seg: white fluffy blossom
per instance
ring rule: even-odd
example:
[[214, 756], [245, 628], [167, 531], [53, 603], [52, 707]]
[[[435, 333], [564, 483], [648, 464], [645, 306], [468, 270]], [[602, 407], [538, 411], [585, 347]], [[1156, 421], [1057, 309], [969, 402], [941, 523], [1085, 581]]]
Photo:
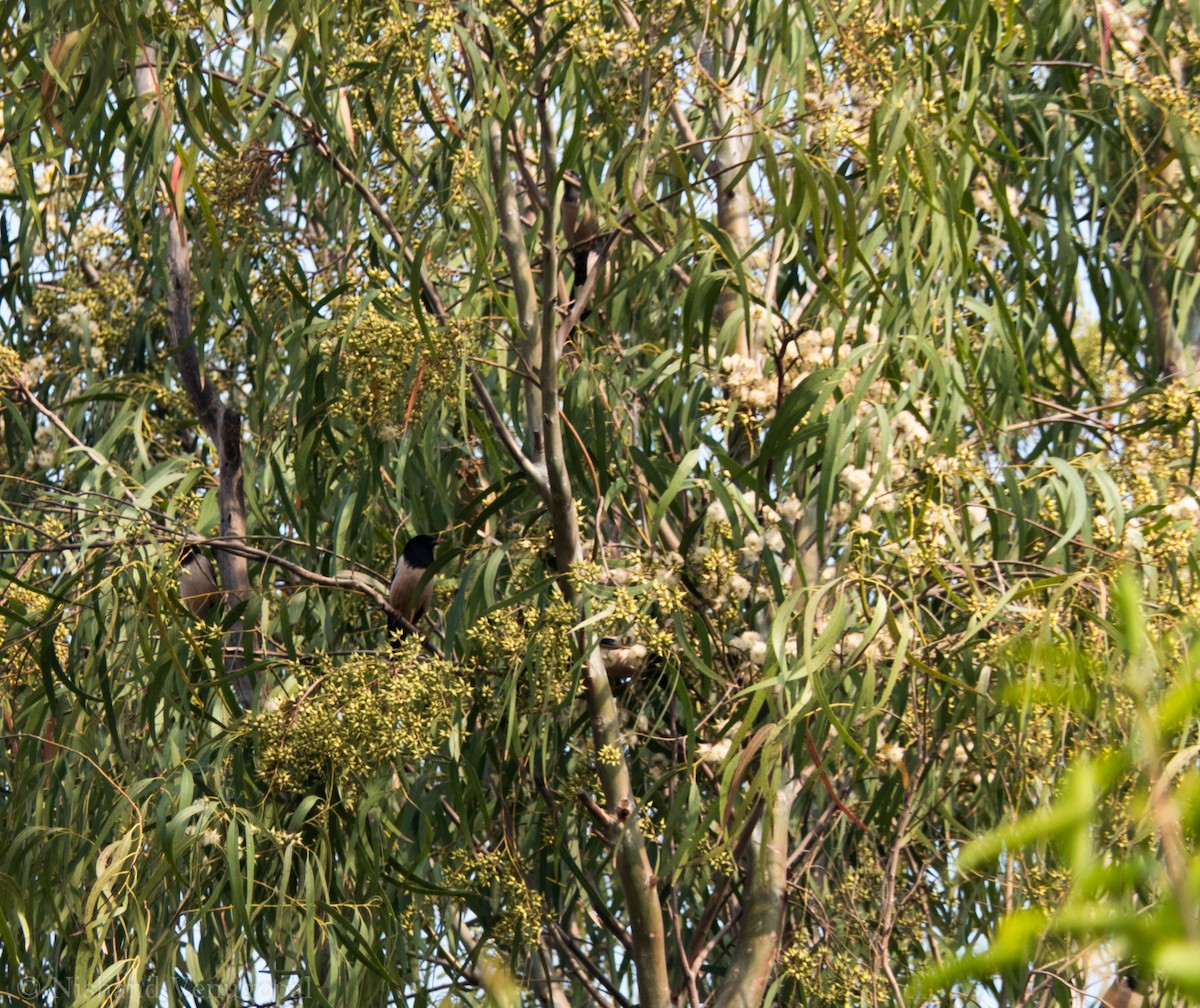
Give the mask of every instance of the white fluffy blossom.
[[728, 738], [723, 738], [711, 743], [700, 743], [697, 747], [697, 754], [702, 761], [711, 765], [720, 765], [727, 757], [731, 748], [732, 740]]
[[735, 398], [760, 411], [768, 410], [774, 405], [776, 397], [775, 381], [772, 377], [764, 376], [760, 361], [755, 358], [738, 355], [727, 355], [722, 360], [722, 369], [725, 373], [724, 385], [730, 397]]
[[854, 466], [847, 466], [842, 472], [840, 476], [841, 481], [851, 493], [857, 496], [864, 496], [868, 490], [873, 480], [872, 474], [868, 470]]
[[40, 382], [46, 375], [48, 368], [47, 359], [42, 355], [38, 353], [23, 363], [24, 382], [31, 386]]
[[763, 543], [766, 548], [776, 553], [782, 553], [784, 549], [784, 539], [780, 529], [773, 527], [769, 527], [763, 534]]
[[48, 469], [54, 464], [56, 456], [55, 445], [55, 431], [47, 426], [43, 425], [37, 427], [34, 433], [33, 449], [26, 456], [25, 463], [26, 469]]
[[55, 322], [69, 333], [76, 336], [85, 336], [91, 321], [86, 306], [79, 304], [74, 304], [62, 312], [58, 313], [55, 317]]
[[971, 191], [972, 201], [976, 209], [995, 219], [997, 207], [992, 190], [984, 175], [979, 175], [972, 186]]
[[739, 574], [734, 574], [729, 578], [728, 589], [729, 595], [736, 600], [745, 600], [750, 594], [752, 587], [751, 582]]
[[1176, 521], [1184, 521], [1195, 523], [1200, 520], [1200, 505], [1195, 498], [1190, 495], [1185, 495], [1166, 505], [1164, 511], [1167, 516]]
[[928, 442], [930, 435], [926, 427], [912, 412], [902, 411], [892, 421], [893, 430], [900, 440], [910, 441], [919, 444], [924, 444]]
[[752, 562], [757, 560], [760, 556], [763, 548], [763, 537], [754, 531], [747, 531], [743, 537], [742, 554], [745, 559]]
[[785, 519], [789, 521], [797, 521], [802, 517], [804, 509], [803, 503], [794, 495], [789, 495], [779, 502], [779, 513]]
[[748, 630], [730, 639], [728, 642], [729, 647], [735, 650], [743, 652], [748, 652], [763, 642], [761, 635], [755, 631]]

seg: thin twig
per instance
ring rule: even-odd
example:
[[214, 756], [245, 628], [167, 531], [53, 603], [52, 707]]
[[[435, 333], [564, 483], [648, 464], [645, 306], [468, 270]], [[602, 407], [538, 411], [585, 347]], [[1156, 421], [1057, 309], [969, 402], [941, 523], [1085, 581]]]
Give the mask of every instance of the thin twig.
[[564, 928], [556, 922], [552, 922], [549, 935], [560, 951], [566, 953], [568, 966], [571, 960], [575, 960], [598, 982], [603, 985], [619, 1008], [634, 1008], [629, 1001], [603, 971], [598, 967]]

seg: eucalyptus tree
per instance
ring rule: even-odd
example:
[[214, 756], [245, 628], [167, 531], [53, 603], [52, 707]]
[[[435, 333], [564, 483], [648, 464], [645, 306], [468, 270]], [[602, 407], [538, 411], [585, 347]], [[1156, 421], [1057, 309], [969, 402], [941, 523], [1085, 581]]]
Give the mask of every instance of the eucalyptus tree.
[[[1066, 1004], [1121, 972], [1168, 1002], [1200, 996], [1197, 866], [1195, 389], [1196, 4], [780, 3], [755, 0], [732, 9], [683, 3], [133, 3], [7, 2], [0, 157], [3, 434], [0, 696], [0, 989], [31, 1002], [217, 1004], [245, 1002], [713, 1006], [776, 1004]], [[438, 533], [432, 616], [389, 640], [387, 584], [398, 549], [416, 533]], [[201, 620], [178, 597], [180, 561], [211, 555], [221, 596]]]

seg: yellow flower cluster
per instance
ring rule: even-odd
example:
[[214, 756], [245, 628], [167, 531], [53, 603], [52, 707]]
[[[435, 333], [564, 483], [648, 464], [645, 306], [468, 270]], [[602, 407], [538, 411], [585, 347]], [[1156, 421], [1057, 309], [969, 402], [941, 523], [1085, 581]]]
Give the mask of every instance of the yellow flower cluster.
[[523, 660], [530, 640], [530, 631], [523, 618], [524, 610], [517, 605], [493, 611], [474, 621], [467, 631], [467, 637], [482, 647], [487, 662], [501, 666], [511, 666]]
[[443, 326], [426, 330], [418, 321], [406, 294], [387, 292], [365, 305], [359, 300], [342, 305], [325, 349], [332, 355], [336, 353], [340, 367], [349, 378], [333, 410], [377, 429], [382, 436], [396, 436], [410, 423], [419, 422], [429, 408], [447, 398], [458, 380], [460, 369], [474, 326], [471, 320], [453, 320]]
[[[845, 861], [855, 867], [834, 866], [821, 885], [810, 886], [805, 897], [815, 904], [813, 919], [826, 922], [825, 928], [815, 925], [794, 934], [791, 944], [780, 953], [781, 969], [785, 976], [802, 984], [809, 1004], [859, 1004], [864, 990], [869, 990], [880, 982], [871, 963], [858, 956], [857, 950], [877, 947], [878, 901], [883, 885], [883, 871], [879, 859], [863, 845], [857, 854], [848, 856]], [[918, 900], [899, 901], [899, 912], [890, 938], [893, 948], [904, 948], [923, 940], [927, 925]], [[836, 921], [836, 931], [829, 930], [829, 922]]]
[[258, 226], [262, 201], [277, 193], [279, 169], [287, 156], [252, 141], [240, 151], [222, 154], [215, 159], [202, 164], [197, 173], [197, 185], [209, 202], [214, 217], [231, 229]]
[[571, 696], [573, 651], [569, 630], [577, 621], [577, 614], [571, 605], [558, 600], [541, 611], [522, 606], [511, 606], [496, 610], [475, 621], [467, 632], [468, 637], [482, 649], [482, 663], [494, 668], [505, 669], [524, 665], [529, 655], [537, 656], [531, 667], [538, 675], [537, 684], [521, 681], [522, 702], [535, 708], [544, 703], [557, 705]]
[[[32, 305], [31, 320], [49, 348], [54, 348], [55, 370], [60, 371], [72, 364], [71, 372], [107, 373], [109, 363], [126, 343], [137, 320], [135, 306], [140, 302], [129, 274], [125, 270], [100, 268], [93, 282], [87, 283], [79, 269], [69, 269], [55, 286], [41, 289], [35, 293]], [[78, 240], [83, 248], [105, 243], [105, 234], [102, 230], [92, 229]], [[36, 359], [32, 364], [31, 378], [37, 377], [36, 372], [46, 373], [45, 367], [39, 368]], [[63, 346], [74, 348], [75, 360], [60, 351]]]
[[[1142, 151], [1163, 165], [1148, 177], [1159, 185], [1166, 207], [1176, 203], [1182, 174], [1181, 166], [1170, 159], [1163, 161], [1164, 143], [1182, 144], [1189, 135], [1194, 139], [1200, 132], [1200, 109], [1194, 84], [1182, 68], [1189, 64], [1185, 57], [1166, 63], [1151, 33], [1149, 8], [1139, 4], [1123, 4], [1116, 0], [1100, 0], [1098, 6], [1111, 38], [1108, 53], [1113, 73], [1097, 77], [1094, 84], [1111, 90], [1119, 108], [1132, 124], [1146, 122], [1148, 118], [1165, 120], [1166, 130], [1147, 130], [1144, 135], [1155, 137]], [[1189, 55], [1193, 62], [1200, 51], [1200, 40], [1192, 17], [1180, 10], [1166, 23], [1169, 51]], [[1130, 128], [1129, 134], [1137, 143], [1138, 131]]]
[[738, 867], [731, 848], [727, 841], [721, 841], [714, 838], [706, 837], [701, 841], [697, 851], [698, 857], [706, 863], [712, 871], [731, 877], [737, 876]]
[[782, 970], [784, 974], [802, 983], [814, 1003], [850, 1005], [856, 1003], [862, 992], [871, 989], [873, 972], [868, 964], [855, 956], [849, 947], [836, 948], [828, 943], [822, 942], [812, 945], [796, 943], [785, 949], [781, 957]]
[[13, 349], [0, 345], [0, 388], [11, 385], [16, 381], [25, 381], [24, 365], [19, 356]]
[[664, 554], [623, 556], [619, 564], [588, 561], [575, 565], [569, 573], [578, 590], [602, 601], [609, 614], [602, 628], [605, 635], [629, 638], [641, 642], [651, 653], [668, 654], [673, 646], [673, 632], [668, 628], [673, 616], [686, 608], [686, 594], [677, 577], [684, 563], [677, 553], [669, 552]]
[[[458, 10], [444, 0], [436, 0], [419, 6], [393, 5], [389, 16], [381, 20], [377, 8], [347, 8], [347, 25], [339, 34], [348, 41], [340, 59], [331, 64], [327, 72], [332, 81], [350, 83], [360, 81], [378, 82], [382, 70], [393, 78], [386, 90], [392, 116], [391, 127], [400, 137], [423, 119], [417, 95], [431, 93], [430, 68], [443, 61], [455, 43], [453, 29]], [[350, 93], [352, 105], [361, 105], [365, 85], [354, 83]], [[364, 75], [364, 67], [373, 71]]]
[[467, 144], [463, 144], [452, 153], [449, 200], [452, 204], [459, 207], [473, 207], [478, 201], [477, 189], [483, 165], [478, 152]]
[[418, 641], [411, 641], [389, 658], [366, 653], [337, 666], [327, 661], [316, 680], [295, 696], [271, 698], [253, 722], [258, 733], [260, 766], [276, 790], [305, 788], [323, 781], [353, 791], [364, 776], [397, 759], [419, 759], [435, 751], [445, 738], [455, 714], [470, 690], [454, 664], [423, 655]]
[[499, 918], [491, 925], [490, 937], [499, 946], [511, 949], [537, 942], [547, 917], [547, 910], [543, 896], [527, 885], [519, 862], [506, 849], [487, 851], [452, 852], [460, 858], [446, 869], [445, 880], [449, 888], [488, 893]]
[[[13, 582], [6, 591], [5, 604], [14, 613], [23, 613], [23, 620], [11, 622], [0, 614], [0, 689], [11, 689], [41, 678], [40, 638], [36, 630], [29, 629], [50, 611], [51, 599]], [[69, 657], [69, 626], [64, 620], [58, 619], [53, 633], [56, 656], [61, 665], [67, 665]]]
[[553, 9], [565, 24], [563, 59], [573, 58], [575, 62], [600, 75], [603, 81], [606, 107], [610, 114], [584, 126], [584, 135], [593, 139], [612, 127], [607, 124], [629, 120], [640, 114], [639, 108], [648, 102], [651, 107], [662, 107], [670, 101], [679, 85], [673, 54], [668, 47], [655, 45], [656, 25], [669, 21], [682, 5], [676, 0], [637, 12], [638, 26], [634, 27], [613, 16], [613, 6], [577, 0], [565, 0]]
[[637, 826], [639, 831], [646, 840], [654, 843], [661, 842], [664, 823], [661, 817], [655, 818], [653, 807], [642, 807], [637, 817]]
[[621, 759], [621, 754], [619, 748], [612, 744], [606, 744], [596, 751], [595, 758], [598, 764], [609, 766], [615, 766], [619, 764]]
[[745, 602], [766, 601], [774, 596], [760, 581], [759, 568], [764, 559], [780, 566], [786, 580], [790, 580], [791, 570], [788, 543], [792, 525], [801, 515], [804, 507], [796, 497], [790, 497], [778, 502], [778, 509], [768, 504], [759, 507], [756, 496], [750, 491], [741, 496], [748, 513], [739, 519], [740, 530], [735, 534], [733, 522], [720, 500], [715, 498], [708, 506], [703, 521], [703, 533], [696, 538], [687, 558], [687, 570], [703, 596], [719, 612], [728, 608], [731, 614], [740, 612]]

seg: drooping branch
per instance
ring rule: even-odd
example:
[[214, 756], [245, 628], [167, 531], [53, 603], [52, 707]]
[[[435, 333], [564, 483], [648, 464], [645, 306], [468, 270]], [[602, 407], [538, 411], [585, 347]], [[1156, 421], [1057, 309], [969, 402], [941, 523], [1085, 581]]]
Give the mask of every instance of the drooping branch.
[[23, 396], [30, 405], [42, 415], [76, 447], [82, 451], [97, 465], [103, 468], [118, 486], [122, 487], [126, 499], [131, 503], [135, 503], [135, 495], [124, 483], [124, 478], [102, 454], [94, 448], [80, 440], [66, 422], [56, 413], [40, 401], [36, 394], [20, 379], [10, 379], [19, 394]]
[[493, 401], [487, 388], [474, 365], [467, 365], [468, 375], [481, 406], [492, 428], [510, 455], [522, 470], [544, 501], [549, 501], [549, 487], [544, 467], [536, 463], [525, 454]]

